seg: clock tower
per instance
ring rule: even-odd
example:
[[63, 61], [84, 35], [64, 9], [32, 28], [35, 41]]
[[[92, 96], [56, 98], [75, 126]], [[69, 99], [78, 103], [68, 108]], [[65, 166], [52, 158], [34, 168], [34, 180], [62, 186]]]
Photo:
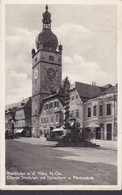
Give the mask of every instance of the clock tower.
[[32, 48], [32, 132], [33, 136], [38, 136], [39, 134], [40, 127], [39, 120], [39, 116], [42, 104], [43, 98], [44, 98], [50, 95], [58, 92], [62, 82], [62, 45], [58, 45], [58, 40], [56, 36], [51, 30], [51, 15], [48, 11], [48, 7], [46, 4], [46, 10], [43, 14], [43, 20], [42, 18], [43, 27], [42, 31], [37, 35], [36, 40], [36, 50]]

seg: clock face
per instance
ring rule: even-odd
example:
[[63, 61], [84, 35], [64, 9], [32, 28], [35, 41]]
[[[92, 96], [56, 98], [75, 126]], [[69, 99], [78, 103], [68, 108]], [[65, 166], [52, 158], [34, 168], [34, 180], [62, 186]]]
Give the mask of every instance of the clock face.
[[47, 74], [49, 78], [54, 78], [56, 74], [55, 70], [53, 68], [49, 68], [48, 70], [47, 68]]
[[34, 77], [36, 80], [38, 76], [38, 72], [37, 68], [34, 72]]

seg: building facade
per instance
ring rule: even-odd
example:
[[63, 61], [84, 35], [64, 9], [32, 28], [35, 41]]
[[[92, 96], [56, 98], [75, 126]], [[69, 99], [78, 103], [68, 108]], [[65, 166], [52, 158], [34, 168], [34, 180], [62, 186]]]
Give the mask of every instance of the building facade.
[[50, 131], [56, 128], [60, 128], [63, 125], [64, 121], [64, 97], [58, 94], [54, 95], [52, 95], [48, 97], [43, 100], [44, 101], [43, 105], [39, 119], [40, 127], [41, 134], [45, 134], [50, 133]]
[[32, 102], [31, 98], [28, 98], [27, 102], [21, 102], [21, 106], [16, 109], [15, 114], [15, 134], [19, 133], [20, 134], [23, 136], [25, 136], [30, 137], [31, 135], [31, 114], [32, 104], [31, 100]]
[[5, 130], [8, 132], [13, 131], [14, 133], [15, 123], [15, 113], [16, 107], [12, 107], [14, 108], [10, 108], [5, 111]]
[[83, 117], [84, 125], [84, 129], [90, 133], [91, 133], [91, 138], [95, 139], [110, 140], [117, 140], [117, 92], [115, 88], [116, 87], [112, 87], [108, 90], [107, 90], [99, 96], [84, 103], [84, 113]]
[[8, 106], [6, 106], [5, 117], [5, 130], [9, 133], [11, 131], [14, 133], [12, 134], [17, 134], [25, 136], [31, 136], [31, 118], [32, 112], [31, 114], [32, 106], [32, 102], [31, 97], [30, 97], [23, 100], [22, 101]]

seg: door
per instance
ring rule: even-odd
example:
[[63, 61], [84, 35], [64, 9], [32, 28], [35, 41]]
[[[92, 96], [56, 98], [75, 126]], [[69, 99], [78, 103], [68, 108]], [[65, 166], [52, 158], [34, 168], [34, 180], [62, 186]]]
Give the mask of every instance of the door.
[[100, 127], [97, 127], [96, 130], [96, 139], [101, 139], [101, 131]]
[[112, 140], [112, 124], [107, 124], [107, 140]]

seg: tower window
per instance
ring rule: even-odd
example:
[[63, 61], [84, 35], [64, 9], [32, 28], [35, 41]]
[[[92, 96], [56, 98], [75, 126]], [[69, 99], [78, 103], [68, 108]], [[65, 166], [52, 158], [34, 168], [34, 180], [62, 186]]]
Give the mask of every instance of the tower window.
[[37, 62], [37, 56], [35, 59], [35, 62]]
[[49, 59], [50, 61], [54, 61], [54, 56], [51, 56], [50, 54]]

